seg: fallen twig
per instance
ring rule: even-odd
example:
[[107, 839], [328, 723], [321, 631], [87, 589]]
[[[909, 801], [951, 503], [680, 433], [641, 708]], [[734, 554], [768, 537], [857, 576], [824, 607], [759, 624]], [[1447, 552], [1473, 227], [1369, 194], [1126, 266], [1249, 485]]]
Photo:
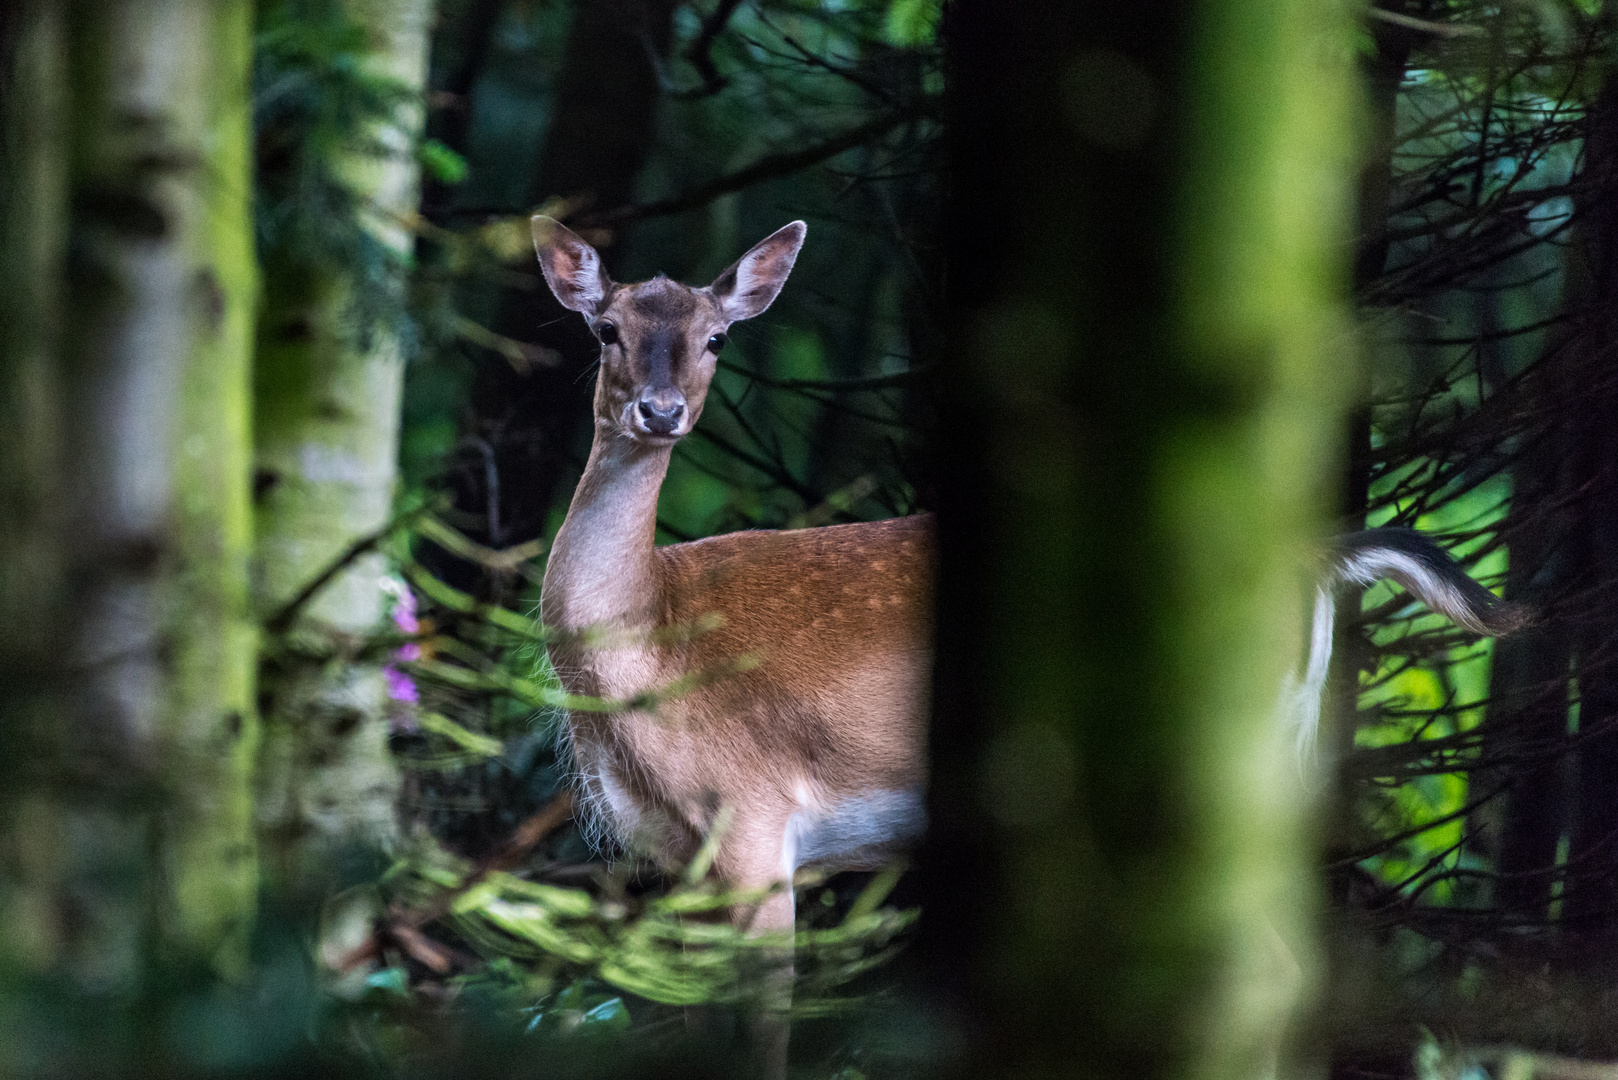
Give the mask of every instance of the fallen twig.
[[394, 909], [368, 940], [343, 955], [332, 966], [338, 973], [345, 973], [381, 954], [384, 938], [391, 939], [413, 957], [438, 974], [446, 973], [452, 964], [451, 951], [421, 934], [421, 928], [449, 914], [456, 900], [493, 874], [511, 869], [548, 835], [571, 818], [574, 806], [573, 792], [564, 791], [551, 800], [544, 808], [524, 821], [498, 853], [481, 862], [456, 886], [446, 890], [425, 907], [411, 911]]

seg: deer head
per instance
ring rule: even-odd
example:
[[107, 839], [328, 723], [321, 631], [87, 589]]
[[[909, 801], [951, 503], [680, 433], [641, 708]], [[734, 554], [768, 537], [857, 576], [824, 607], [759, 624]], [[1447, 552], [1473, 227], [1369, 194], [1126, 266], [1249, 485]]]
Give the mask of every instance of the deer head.
[[610, 280], [594, 247], [550, 217], [536, 215], [530, 220], [536, 252], [548, 285], [562, 306], [582, 314], [602, 345], [595, 399], [596, 422], [637, 441], [668, 445], [689, 433], [699, 416], [731, 323], [756, 316], [767, 309], [783, 286], [806, 236], [806, 223], [794, 220], [756, 245], [706, 287], [693, 288], [660, 276], [640, 283], [618, 285]]

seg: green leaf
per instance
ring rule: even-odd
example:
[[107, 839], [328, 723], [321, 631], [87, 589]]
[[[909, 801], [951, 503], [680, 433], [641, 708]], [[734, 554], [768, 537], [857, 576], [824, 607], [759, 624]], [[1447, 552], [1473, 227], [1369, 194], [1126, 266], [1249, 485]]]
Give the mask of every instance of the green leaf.
[[915, 47], [931, 43], [935, 38], [941, 10], [940, 0], [893, 0], [889, 7], [883, 34], [889, 44], [899, 47]]
[[502, 893], [513, 894], [538, 902], [549, 909], [559, 918], [586, 918], [595, 913], [595, 901], [589, 893], [583, 890], [566, 888], [527, 881], [503, 872], [494, 872], [488, 878]]
[[447, 717], [435, 712], [424, 712], [416, 718], [420, 726], [425, 730], [444, 737], [472, 754], [482, 757], [495, 757], [503, 753], [503, 744], [497, 739], [471, 731]]
[[418, 157], [425, 171], [434, 179], [443, 184], [454, 185], [463, 182], [469, 174], [469, 165], [465, 158], [437, 139], [428, 138], [421, 141], [418, 147]]
[[497, 928], [515, 937], [531, 942], [548, 952], [578, 964], [588, 964], [598, 961], [600, 953], [599, 947], [559, 928], [555, 923], [549, 910], [537, 904], [529, 903], [511, 903], [496, 899], [488, 899], [478, 908], [477, 914]]

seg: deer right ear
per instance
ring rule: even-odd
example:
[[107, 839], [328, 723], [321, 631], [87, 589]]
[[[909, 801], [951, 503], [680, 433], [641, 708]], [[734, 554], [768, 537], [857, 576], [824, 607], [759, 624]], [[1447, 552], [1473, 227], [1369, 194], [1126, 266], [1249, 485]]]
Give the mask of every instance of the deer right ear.
[[597, 251], [580, 237], [557, 221], [545, 215], [534, 215], [531, 219], [531, 230], [536, 252], [544, 277], [557, 300], [566, 308], [589, 316], [596, 312], [612, 286]]
[[805, 239], [807, 225], [800, 220], [788, 224], [758, 243], [716, 279], [709, 288], [720, 304], [725, 319], [730, 322], [753, 318], [768, 308], [783, 287]]

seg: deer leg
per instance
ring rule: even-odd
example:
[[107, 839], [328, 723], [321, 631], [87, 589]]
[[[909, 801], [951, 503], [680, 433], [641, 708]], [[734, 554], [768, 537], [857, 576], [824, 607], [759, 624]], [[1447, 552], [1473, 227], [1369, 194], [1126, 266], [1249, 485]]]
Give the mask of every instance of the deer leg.
[[[685, 1028], [688, 1038], [700, 1046], [704, 1053], [717, 1054], [729, 1058], [735, 1051], [737, 1035], [736, 1009], [733, 1005], [710, 1002], [685, 1006], [683, 1011]], [[724, 916], [690, 914], [683, 917], [693, 922], [710, 923], [721, 921]]]
[[749, 999], [745, 1014], [745, 1050], [750, 1068], [747, 1075], [776, 1080], [786, 1077], [790, 1024], [790, 1013], [795, 971], [792, 942], [795, 919], [793, 895], [789, 885], [767, 896], [754, 912], [739, 913], [751, 934], [775, 936], [780, 941], [757, 949], [744, 976], [744, 989]]
[[738, 905], [730, 914], [735, 924], [752, 938], [770, 938], [745, 950], [738, 973], [743, 1000], [743, 1053], [748, 1069], [745, 1075], [766, 1080], [782, 1080], [786, 1077], [794, 967], [793, 958], [794, 902], [790, 882], [792, 867], [783, 850], [787, 847], [787, 815], [738, 815], [738, 823], [716, 861], [716, 871], [735, 889], [760, 895], [758, 900]]

